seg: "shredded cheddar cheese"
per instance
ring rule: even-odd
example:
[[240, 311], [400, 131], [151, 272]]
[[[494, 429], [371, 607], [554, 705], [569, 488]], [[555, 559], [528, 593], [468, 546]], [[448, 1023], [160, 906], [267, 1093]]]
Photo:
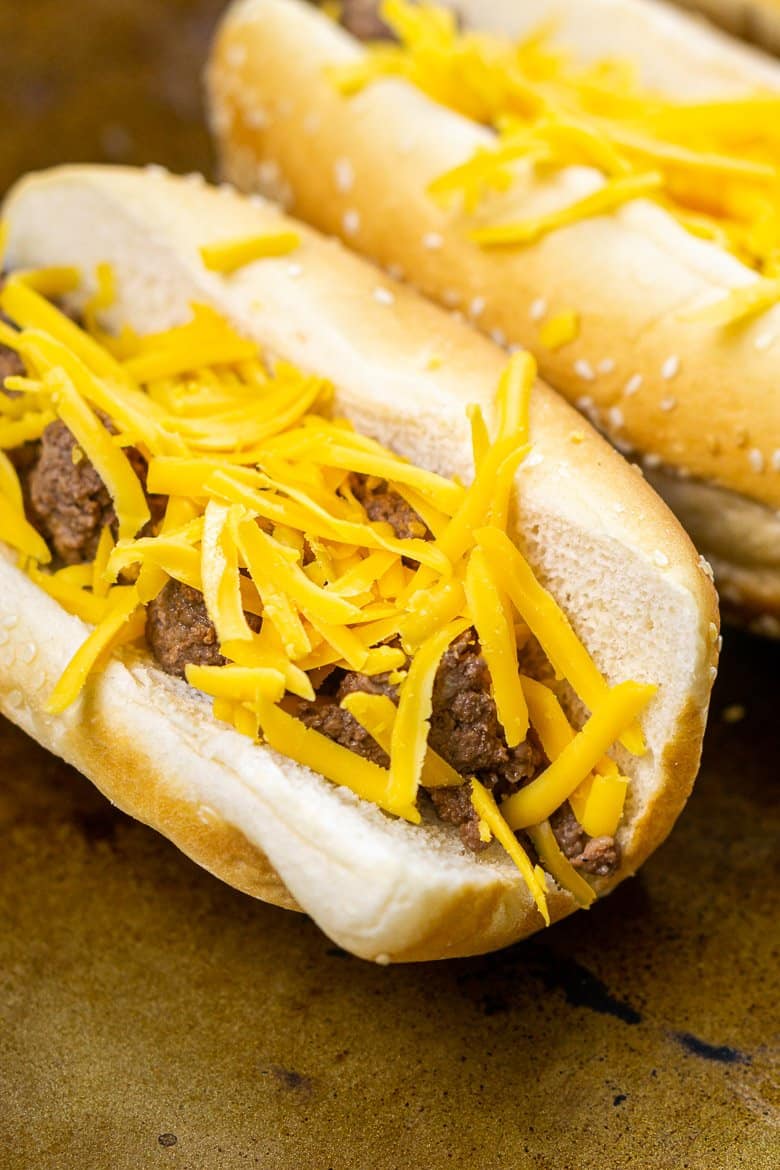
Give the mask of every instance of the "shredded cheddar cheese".
[[300, 238], [297, 232], [290, 230], [282, 230], [278, 232], [227, 240], [200, 247], [200, 254], [206, 268], [226, 275], [260, 259], [283, 256], [295, 251], [300, 246]]
[[[384, 0], [382, 16], [398, 36], [398, 43], [372, 45], [355, 61], [330, 71], [337, 88], [349, 97], [380, 77], [401, 77], [439, 103], [494, 131], [496, 141], [430, 184], [431, 197], [441, 200], [460, 198], [467, 217], [479, 210], [481, 222], [468, 233], [479, 246], [491, 248], [521, 247], [591, 216], [610, 214], [637, 196], [652, 199], [668, 210], [687, 231], [724, 248], [768, 280], [751, 289], [740, 288], [690, 318], [712, 326], [731, 325], [780, 301], [780, 193], [780, 96], [760, 92], [728, 100], [680, 101], [641, 87], [632, 64], [614, 59], [580, 66], [551, 42], [555, 30], [543, 28], [519, 42], [495, 34], [459, 29], [451, 11], [406, 0]], [[549, 213], [493, 223], [494, 195], [509, 191], [518, 179], [531, 174], [550, 175], [575, 166], [591, 168], [601, 179], [594, 191]], [[542, 344], [556, 349], [559, 331], [549, 324]]]
[[[257, 348], [210, 307], [194, 305], [191, 319], [158, 334], [139, 336], [126, 324], [108, 335], [99, 317], [123, 302], [114, 270], [100, 265], [81, 328], [46, 298], [74, 291], [74, 271], [50, 269], [10, 276], [0, 291], [0, 342], [20, 353], [26, 372], [10, 380], [16, 397], [0, 394], [0, 539], [14, 551], [31, 580], [63, 608], [92, 627], [48, 698], [51, 714], [64, 713], [121, 647], [143, 643], [147, 610], [171, 581], [200, 594], [224, 665], [186, 665], [186, 681], [210, 702], [216, 719], [414, 825], [421, 821], [419, 791], [468, 785], [480, 840], [507, 850], [548, 922], [543, 870], [532, 866], [514, 831], [527, 828], [550, 875], [585, 906], [594, 894], [558, 849], [546, 819], [567, 799], [591, 835], [616, 832], [628, 783], [607, 754], [618, 740], [639, 754], [644, 744], [635, 721], [653, 690], [630, 681], [609, 687], [554, 598], [539, 582], [507, 532], [517, 468], [530, 449], [534, 361], [520, 352], [507, 361], [490, 410], [470, 409], [475, 473], [463, 483], [415, 466], [333, 413], [333, 389], [326, 380], [277, 360], [267, 365]], [[507, 752], [519, 748], [533, 728], [550, 764], [499, 807], [479, 779], [460, 774], [428, 744], [436, 676], [451, 644], [467, 630], [484, 659]], [[89, 563], [61, 566], [25, 514], [23, 486], [7, 451], [39, 438], [55, 419], [66, 425], [75, 440], [74, 463], [90, 462], [104, 483], [113, 507]], [[385, 753], [389, 766], [381, 767], [302, 722], [296, 702], [321, 703], [320, 687], [334, 669], [379, 679], [378, 694], [357, 688], [340, 705]], [[519, 672], [519, 655], [530, 638], [592, 715], [580, 731], [572, 725], [551, 688]], [[403, 530], [373, 516], [364, 491], [393, 492], [415, 517]], [[231, 257], [248, 263], [250, 243], [231, 241], [203, 257], [215, 270], [228, 271]]]
[[575, 340], [579, 334], [579, 315], [572, 310], [564, 310], [545, 321], [539, 331], [539, 340], [541, 345], [552, 351], [559, 349]]
[[570, 892], [581, 907], [588, 908], [596, 897], [595, 892], [585, 879], [576, 870], [563, 853], [558, 845], [549, 822], [546, 821], [527, 830], [536, 851], [545, 868], [557, 882], [560, 887]]
[[540, 913], [544, 919], [546, 925], [551, 924], [547, 905], [544, 872], [540, 866], [533, 866], [530, 860], [498, 807], [492, 794], [475, 778], [471, 782], [471, 798], [474, 809], [481, 820], [510, 856], [522, 874]]

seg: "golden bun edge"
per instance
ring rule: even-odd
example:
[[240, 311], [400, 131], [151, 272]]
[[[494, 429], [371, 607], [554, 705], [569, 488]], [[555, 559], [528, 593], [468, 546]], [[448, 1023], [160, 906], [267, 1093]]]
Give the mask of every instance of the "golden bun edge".
[[[418, 829], [393, 820], [324, 780], [215, 721], [204, 698], [135, 652], [91, 680], [79, 702], [61, 717], [46, 715], [44, 698], [86, 630], [4, 559], [0, 563], [0, 625], [10, 635], [0, 651], [0, 705], [7, 716], [91, 778], [120, 807], [157, 828], [208, 869], [257, 897], [306, 910], [330, 937], [353, 953], [379, 961], [428, 959], [490, 951], [535, 931], [541, 924], [522, 879], [496, 848], [478, 859], [466, 854], [455, 833], [435, 822]], [[362, 429], [421, 463], [448, 474], [467, 473], [470, 457], [464, 405], [477, 400], [488, 410], [504, 357], [499, 349], [316, 233], [297, 227], [303, 240], [296, 256], [258, 262], [227, 280], [204, 269], [197, 250], [203, 244], [283, 226], [276, 208], [194, 182], [124, 169], [73, 167], [29, 177], [6, 200], [10, 266], [76, 264], [89, 276], [101, 260], [114, 265], [119, 292], [115, 316], [146, 332], [187, 318], [192, 300], [211, 304], [268, 349], [334, 380], [338, 408]], [[517, 476], [527, 554], [565, 608], [609, 680], [633, 676], [662, 686], [644, 721], [650, 750], [641, 760], [623, 760], [633, 779], [625, 823], [618, 834], [625, 854], [619, 874], [598, 886], [601, 894], [637, 868], [669, 831], [694, 782], [718, 646], [717, 612], [712, 588], [686, 535], [646, 483], [570, 409], [540, 383], [533, 396], [532, 433], [537, 461]], [[556, 919], [573, 910], [571, 898], [549, 884], [551, 913]], [[375, 298], [378, 280], [392, 297]]]
[[[519, 250], [484, 252], [466, 239], [464, 222], [425, 195], [428, 183], [492, 140], [488, 131], [441, 107], [401, 80], [382, 81], [349, 100], [341, 97], [326, 74], [327, 66], [359, 61], [363, 47], [324, 16], [296, 0], [240, 0], [226, 14], [215, 41], [207, 77], [212, 120], [225, 176], [244, 190], [261, 189], [287, 201], [296, 214], [406, 278], [435, 300], [459, 311], [498, 340], [518, 343], [535, 352], [542, 376], [582, 410], [620, 447], [670, 478], [707, 485], [752, 505], [746, 532], [737, 527], [725, 556], [716, 554], [702, 540], [710, 526], [691, 530], [703, 552], [719, 562], [737, 610], [780, 616], [780, 570], [773, 550], [780, 546], [780, 400], [776, 392], [777, 351], [780, 344], [780, 306], [734, 332], [679, 322], [678, 313], [756, 277], [724, 252], [689, 235], [659, 206], [637, 199], [610, 216], [580, 222]], [[780, 88], [780, 69], [729, 43], [681, 15], [640, 5], [646, 24], [647, 58], [664, 57], [673, 38], [679, 63], [693, 50], [696, 61], [709, 59], [678, 27], [723, 43], [712, 81], [715, 93], [725, 72], [738, 90], [771, 77]], [[541, 348], [535, 309], [542, 304], [551, 315], [565, 308], [579, 312], [580, 337], [559, 351]], [[583, 168], [570, 168], [553, 182], [530, 182], [523, 193], [535, 212], [572, 199], [582, 190]], [[563, 28], [578, 29], [589, 6], [582, 2], [536, 3], [532, 22], [557, 13]], [[753, 566], [753, 515], [770, 536], [762, 562]], [[503, 3], [489, 7], [494, 28], [506, 10], [515, 22], [529, 22], [525, 7]], [[628, 53], [631, 22], [622, 22], [619, 49]], [[676, 65], [669, 86], [697, 72]], [[624, 393], [641, 372], [641, 392]], [[604, 21], [594, 52], [605, 50]], [[507, 211], [508, 196], [498, 197], [495, 210]], [[602, 0], [598, 7], [620, 9], [615, 0]], [[685, 502], [685, 486], [673, 495]]]

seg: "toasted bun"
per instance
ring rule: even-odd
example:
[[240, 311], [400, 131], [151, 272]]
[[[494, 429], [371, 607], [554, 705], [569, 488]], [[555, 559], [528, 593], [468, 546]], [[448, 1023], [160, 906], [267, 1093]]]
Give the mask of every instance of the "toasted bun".
[[[720, 581], [737, 610], [780, 617], [780, 399], [776, 388], [780, 339], [780, 306], [734, 330], [680, 322], [680, 312], [757, 278], [754, 273], [717, 247], [689, 235], [664, 209], [636, 199], [612, 214], [579, 222], [523, 248], [487, 252], [468, 240], [461, 212], [443, 209], [425, 193], [428, 182], [471, 157], [476, 148], [491, 142], [493, 135], [397, 79], [378, 81], [350, 100], [337, 94], [326, 67], [360, 60], [364, 48], [326, 17], [296, 0], [240, 0], [222, 21], [208, 74], [212, 119], [226, 176], [244, 189], [264, 189], [286, 198], [297, 213], [385, 266], [394, 266], [434, 299], [464, 312], [496, 339], [518, 343], [535, 352], [543, 376], [577, 405], [623, 449], [664, 470], [661, 480], [703, 552], [717, 562]], [[780, 68], [672, 10], [634, 0], [500, 0], [490, 5], [464, 0], [456, 6], [467, 21], [518, 35], [552, 18], [561, 41], [593, 59], [606, 53], [636, 58], [648, 83], [688, 98], [739, 93], [753, 87], [780, 89]], [[591, 188], [595, 172], [572, 166], [552, 178], [523, 178], [508, 195], [495, 195], [485, 213], [497, 219], [552, 210]], [[580, 317], [580, 337], [554, 353], [539, 345], [538, 303], [550, 313], [573, 308]], [[740, 522], [730, 526], [728, 543], [712, 546], [713, 515], [699, 523], [702, 499], [720, 500], [721, 493], [740, 504]], [[639, 393], [624, 394], [637, 373], [643, 377]]]
[[[86, 631], [7, 560], [0, 559], [0, 704], [4, 713], [49, 748], [83, 770], [117, 805], [163, 832], [204, 867], [257, 897], [306, 910], [331, 937], [351, 952], [380, 961], [428, 959], [489, 951], [537, 930], [542, 922], [518, 873], [497, 846], [477, 858], [464, 850], [455, 832], [436, 821], [412, 828], [214, 720], [204, 695], [165, 675], [138, 652], [113, 661], [64, 716], [43, 713], [48, 692]], [[113, 264], [119, 289], [114, 318], [145, 332], [186, 320], [192, 300], [211, 304], [269, 351], [334, 380], [337, 408], [363, 430], [421, 465], [449, 475], [469, 475], [469, 441], [463, 408], [472, 401], [492, 412], [492, 394], [505, 357], [499, 349], [403, 288], [382, 282], [392, 296], [376, 300], [377, 271], [304, 228], [294, 268], [286, 258], [256, 262], [227, 279], [205, 270], [197, 249], [208, 242], [280, 227], [283, 218], [272, 206], [182, 180], [118, 169], [68, 168], [25, 179], [6, 202], [10, 266], [77, 265], [89, 274], [100, 260]], [[532, 437], [536, 456], [517, 477], [524, 532], [517, 540], [561, 603], [607, 679], [653, 680], [661, 686], [644, 720], [649, 749], [645, 757], [621, 759], [633, 782], [619, 839], [624, 852], [621, 869], [599, 892], [632, 873], [666, 835], [688, 796], [697, 767], [719, 636], [713, 590], [685, 533], [640, 476], [549, 390], [538, 384], [533, 396]], [[572, 899], [549, 883], [552, 917], [559, 918], [573, 910]]]
[[704, 15], [726, 30], [775, 53], [780, 53], [780, 2], [776, 0], [673, 0], [684, 7]]

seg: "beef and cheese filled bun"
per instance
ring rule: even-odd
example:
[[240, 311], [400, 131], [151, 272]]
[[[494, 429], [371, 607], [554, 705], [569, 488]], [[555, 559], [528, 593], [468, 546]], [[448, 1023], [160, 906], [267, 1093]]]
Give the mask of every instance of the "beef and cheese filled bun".
[[694, 780], [718, 645], [713, 588], [686, 535], [641, 477], [535, 377], [528, 354], [512, 357], [356, 258], [261, 202], [161, 174], [71, 167], [22, 180], [6, 201], [7, 273], [0, 295], [5, 380], [0, 425], [0, 632], [0, 701], [3, 712], [47, 747], [77, 766], [123, 809], [160, 830], [210, 871], [260, 898], [307, 911], [334, 940], [356, 954], [378, 960], [431, 959], [500, 947], [593, 900], [633, 871], [670, 830]]
[[[712, 563], [728, 609], [768, 633], [780, 632], [780, 402], [776, 387], [780, 349], [780, 71], [774, 63], [662, 6], [631, 0], [533, 0], [529, 4], [461, 2], [453, 10], [390, 0], [382, 8], [389, 37], [367, 45], [319, 11], [295, 0], [239, 0], [224, 18], [207, 75], [212, 114], [225, 176], [244, 189], [260, 189], [287, 200], [295, 212], [410, 281], [502, 343], [520, 344], [534, 353], [543, 376], [644, 467]], [[346, 4], [343, 18], [353, 30], [362, 28]]]

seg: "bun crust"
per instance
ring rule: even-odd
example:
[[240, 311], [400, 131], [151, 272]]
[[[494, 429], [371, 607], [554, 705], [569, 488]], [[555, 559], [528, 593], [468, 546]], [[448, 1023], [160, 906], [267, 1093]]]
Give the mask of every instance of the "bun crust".
[[[408, 279], [434, 299], [465, 314], [497, 340], [515, 342], [535, 352], [542, 376], [578, 406], [622, 449], [672, 477], [711, 486], [747, 502], [760, 530], [776, 529], [780, 498], [780, 399], [775, 388], [780, 338], [780, 305], [735, 330], [681, 322], [678, 315], [721, 292], [753, 282], [756, 275], [717, 247], [689, 235], [663, 208], [638, 199], [605, 216], [581, 221], [520, 249], [485, 251], [468, 240], [461, 212], [443, 209], [425, 193], [428, 183], [492, 140], [490, 132], [440, 106], [400, 79], [378, 81], [350, 100], [339, 95], [326, 73], [327, 66], [359, 61], [363, 48], [327, 18], [296, 0], [240, 0], [226, 15], [215, 43], [208, 75], [212, 119], [225, 175], [243, 189], [263, 189], [286, 199], [299, 215]], [[780, 68], [677, 14], [632, 0], [555, 0], [487, 5], [466, 1], [454, 6], [483, 23], [520, 33], [553, 16], [564, 44], [590, 32], [584, 55], [637, 54], [650, 80], [686, 97], [738, 92], [759, 85], [780, 90]], [[705, 543], [699, 548], [724, 568], [738, 607], [780, 615], [780, 587], [766, 585], [777, 569], [772, 548], [747, 572], [756, 544], [751, 522], [735, 528], [724, 556]], [[520, 201], [526, 216], [559, 207], [593, 188], [594, 171], [571, 166], [554, 178], [524, 179], [507, 195], [495, 195], [484, 214], [497, 219], [510, 217]], [[572, 308], [580, 315], [579, 338], [553, 353], [540, 346], [537, 305], [549, 314]], [[626, 392], [640, 374], [641, 390]]]
[[[320, 777], [215, 721], [205, 698], [134, 651], [92, 678], [79, 701], [61, 717], [44, 714], [45, 697], [86, 630], [44, 594], [7, 559], [0, 559], [0, 627], [9, 637], [0, 649], [0, 708], [48, 748], [80, 768], [119, 806], [164, 833], [207, 869], [256, 897], [307, 911], [336, 942], [356, 954], [379, 961], [419, 960], [477, 953], [508, 944], [538, 929], [542, 921], [512, 863], [494, 846], [478, 858], [465, 852], [455, 832], [435, 820], [416, 828], [392, 819]], [[119, 290], [113, 316], [141, 331], [158, 330], [188, 318], [192, 301], [211, 304], [266, 349], [334, 380], [337, 409], [363, 430], [423, 465], [447, 474], [469, 474], [469, 441], [463, 407], [477, 401], [489, 412], [504, 354], [403, 287], [381, 280], [389, 297], [375, 298], [378, 273], [337, 246], [284, 219], [274, 207], [191, 182], [121, 169], [74, 167], [27, 178], [6, 201], [10, 267], [77, 264], [87, 276], [101, 260], [113, 264]], [[517, 475], [524, 530], [516, 538], [563, 606], [608, 680], [632, 677], [661, 684], [644, 721], [649, 750], [643, 759], [620, 759], [632, 779], [626, 816], [619, 832], [624, 861], [615, 877], [595, 883], [602, 894], [634, 870], [667, 834], [689, 793], [696, 773], [719, 639], [714, 592], [685, 533], [643, 480], [558, 398], [539, 383], [533, 395], [532, 436], [537, 459]], [[226, 278], [206, 271], [199, 257], [201, 244], [294, 225], [303, 239], [295, 257], [261, 260]], [[548, 882], [551, 915], [558, 919], [574, 909], [572, 898]]]

